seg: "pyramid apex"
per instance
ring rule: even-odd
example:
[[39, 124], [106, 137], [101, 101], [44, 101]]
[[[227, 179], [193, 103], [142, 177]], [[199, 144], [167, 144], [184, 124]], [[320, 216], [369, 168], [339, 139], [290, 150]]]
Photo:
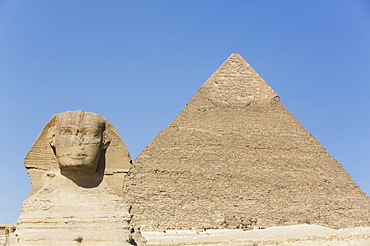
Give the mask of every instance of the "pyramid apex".
[[239, 53], [232, 53], [226, 60], [211, 76], [203, 85], [198, 92], [202, 93], [203, 97], [211, 100], [215, 104], [239, 104], [244, 105], [254, 103], [266, 103], [278, 100], [278, 95], [243, 58]]
[[245, 61], [243, 57], [238, 53], [234, 53], [236, 52], [232, 53], [231, 53], [229, 57], [225, 60], [225, 62], [230, 59], [241, 59]]
[[237, 56], [241, 57], [242, 56], [238, 53], [233, 52], [230, 56]]

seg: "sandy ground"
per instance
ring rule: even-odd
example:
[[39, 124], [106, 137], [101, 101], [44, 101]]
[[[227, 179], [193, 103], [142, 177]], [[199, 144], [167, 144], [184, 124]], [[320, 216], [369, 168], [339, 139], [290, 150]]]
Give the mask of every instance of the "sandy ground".
[[234, 246], [238, 245], [243, 246], [277, 245], [304, 246], [370, 246], [370, 227], [361, 227], [336, 230], [316, 225], [296, 225], [290, 226], [273, 227], [264, 229], [256, 229], [244, 231], [240, 229], [205, 230], [205, 232], [198, 230], [168, 230], [160, 232], [147, 231], [143, 230], [142, 234], [148, 241], [148, 246], [157, 245], [169, 245], [173, 246], [190, 245], [196, 245], [219, 246], [224, 245], [229, 246]]

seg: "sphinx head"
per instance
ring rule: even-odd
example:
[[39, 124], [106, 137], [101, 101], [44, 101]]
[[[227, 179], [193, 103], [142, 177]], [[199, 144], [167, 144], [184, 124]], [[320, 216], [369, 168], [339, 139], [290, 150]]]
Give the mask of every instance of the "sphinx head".
[[49, 141], [50, 145], [53, 149], [58, 161], [61, 171], [77, 171], [96, 172], [101, 154], [108, 146], [110, 142], [110, 138], [109, 134], [106, 130], [106, 123], [104, 118], [99, 115], [92, 113], [79, 110], [60, 113], [55, 116], [54, 126], [49, 129]]

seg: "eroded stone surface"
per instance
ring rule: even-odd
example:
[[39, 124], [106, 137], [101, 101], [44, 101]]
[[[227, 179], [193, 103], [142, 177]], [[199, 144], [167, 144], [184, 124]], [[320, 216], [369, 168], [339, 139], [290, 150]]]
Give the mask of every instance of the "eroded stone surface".
[[239, 54], [232, 54], [212, 76], [202, 86], [183, 110], [170, 125], [160, 132], [138, 157], [130, 171], [126, 186], [127, 196], [133, 204], [134, 220], [136, 224], [153, 228], [176, 228], [207, 227], [212, 228], [229, 227], [234, 228], [238, 224], [268, 226], [310, 223], [331, 227], [370, 226], [370, 200], [353, 181], [350, 176], [343, 168], [326, 150], [295, 118], [281, 103], [278, 96], [271, 88]]
[[17, 229], [12, 240], [15, 245], [145, 245], [145, 239], [140, 235], [140, 231], [130, 225], [131, 217], [130, 211], [131, 207], [122, 196], [123, 176], [130, 165], [131, 160], [128, 151], [113, 126], [104, 118], [96, 114], [79, 110], [61, 113], [56, 115], [49, 121], [32, 147], [25, 159], [25, 165], [30, 176], [32, 187], [29, 198], [22, 204], [22, 211], [17, 223]]

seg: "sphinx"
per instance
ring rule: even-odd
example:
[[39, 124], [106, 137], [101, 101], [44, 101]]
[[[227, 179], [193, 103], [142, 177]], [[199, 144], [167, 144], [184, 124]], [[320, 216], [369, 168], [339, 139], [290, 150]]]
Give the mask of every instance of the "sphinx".
[[79, 110], [65, 112], [54, 115], [41, 132], [25, 158], [24, 164], [30, 177], [32, 188], [28, 197], [23, 203], [21, 213], [17, 222], [17, 229], [11, 241], [15, 245], [33, 246], [86, 245], [137, 245], [142, 246], [146, 245], [146, 240], [141, 236], [140, 229], [130, 224], [132, 216], [130, 212], [131, 207], [122, 194], [124, 176], [131, 164], [131, 159], [129, 153], [114, 127], [103, 117], [97, 114]]

